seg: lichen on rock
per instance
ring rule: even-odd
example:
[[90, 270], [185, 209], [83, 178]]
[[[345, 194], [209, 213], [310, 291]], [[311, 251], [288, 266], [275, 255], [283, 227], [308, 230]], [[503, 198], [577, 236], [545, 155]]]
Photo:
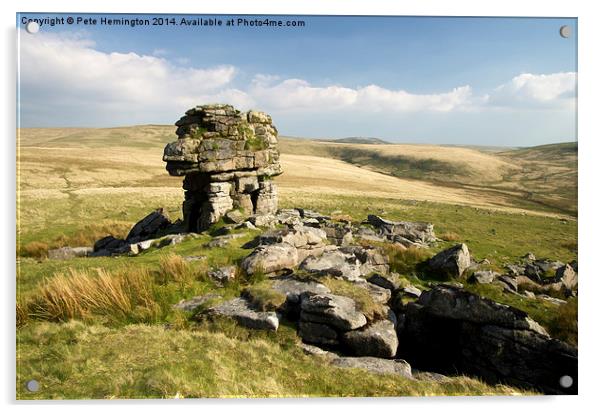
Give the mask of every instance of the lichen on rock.
[[255, 111], [242, 112], [229, 105], [214, 104], [197, 106], [188, 110], [185, 115], [176, 122], [178, 139], [165, 147], [163, 156], [168, 172], [173, 176], [185, 176], [184, 182], [185, 198], [183, 205], [184, 223], [186, 230], [193, 232], [203, 231], [218, 221], [229, 211], [237, 209], [246, 215], [275, 213], [277, 209], [277, 189], [271, 178], [282, 173], [277, 145], [277, 129], [273, 126], [271, 117], [266, 113]]

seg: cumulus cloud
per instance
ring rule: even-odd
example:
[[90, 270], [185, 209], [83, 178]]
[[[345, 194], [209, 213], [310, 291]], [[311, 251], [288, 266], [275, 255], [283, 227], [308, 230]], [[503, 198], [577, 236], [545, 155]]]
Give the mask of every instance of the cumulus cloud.
[[346, 109], [379, 112], [385, 111], [396, 112], [430, 111], [441, 112], [470, 108], [479, 99], [472, 96], [471, 86], [461, 86], [450, 91], [437, 94], [413, 94], [403, 90], [391, 90], [372, 84], [364, 87], [350, 88], [336, 85], [314, 86], [302, 79], [287, 79], [280, 81], [278, 77], [263, 75], [257, 75], [253, 81], [252, 86], [249, 92], [256, 101], [271, 109], [280, 110], [292, 109], [301, 110], [307, 109], [328, 110]]
[[95, 44], [89, 39], [76, 35], [43, 33], [33, 36], [24, 34], [20, 35], [20, 77], [23, 102], [37, 112], [41, 110], [40, 105], [51, 111], [53, 105], [60, 105], [62, 110], [72, 109], [75, 114], [84, 109], [95, 110], [97, 114], [108, 113], [154, 112], [179, 108], [176, 113], [181, 113], [181, 107], [203, 101], [227, 100], [237, 105], [252, 105], [247, 94], [230, 86], [236, 74], [236, 68], [228, 65], [206, 68], [198, 68], [175, 66], [162, 57], [131, 53], [103, 52], [95, 49]]
[[508, 82], [495, 88], [488, 98], [488, 103], [493, 106], [512, 107], [529, 107], [542, 109], [549, 108], [561, 108], [568, 107], [574, 104], [576, 95], [577, 77], [575, 72], [560, 72], [562, 73], [544, 74], [538, 74], [524, 73], [516, 76]]
[[340, 85], [315, 85], [303, 79], [288, 78], [267, 74], [256, 74], [248, 84], [241, 86], [237, 78], [238, 69], [231, 65], [207, 67], [192, 67], [188, 60], [167, 60], [168, 52], [158, 48], [150, 55], [134, 53], [105, 52], [98, 49], [93, 41], [81, 34], [66, 34], [40, 33], [35, 36], [20, 33], [20, 46], [21, 118], [24, 125], [35, 126], [99, 125], [170, 122], [182, 113], [184, 109], [202, 102], [225, 102], [244, 109], [256, 108], [299, 117], [308, 112], [331, 113], [349, 117], [362, 113], [381, 113], [385, 116], [395, 116], [399, 114], [485, 111], [494, 108], [517, 108], [526, 109], [567, 108], [575, 101], [576, 73], [534, 74], [520, 74], [487, 94], [476, 95], [469, 84], [434, 93], [415, 93], [402, 89], [393, 90], [374, 84], [352, 87]]

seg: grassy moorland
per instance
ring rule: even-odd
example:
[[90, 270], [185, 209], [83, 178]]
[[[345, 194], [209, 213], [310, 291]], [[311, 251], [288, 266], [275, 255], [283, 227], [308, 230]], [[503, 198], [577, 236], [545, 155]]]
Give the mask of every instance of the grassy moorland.
[[[330, 367], [322, 360], [302, 354], [293, 327], [284, 323], [277, 334], [247, 330], [228, 323], [210, 324], [190, 322], [189, 315], [171, 307], [183, 299], [206, 293], [218, 294], [216, 300], [226, 299], [246, 291], [266, 306], [279, 298], [262, 295], [262, 286], [270, 280], [242, 277], [220, 289], [205, 276], [209, 268], [237, 262], [249, 252], [240, 247], [258, 233], [250, 230], [223, 248], [207, 248], [211, 234], [202, 234], [178, 245], [147, 251], [136, 257], [91, 258], [57, 261], [45, 259], [48, 248], [89, 245], [105, 235], [124, 236], [135, 222], [157, 207], [164, 207], [173, 219], [179, 217], [182, 198], [181, 178], [168, 177], [161, 160], [162, 146], [173, 138], [174, 127], [145, 126], [103, 129], [30, 129], [20, 130], [17, 301], [17, 398], [221, 397], [419, 395], [488, 394], [530, 394], [524, 390], [501, 385], [492, 386], [469, 377], [453, 377], [446, 382], [416, 381]], [[571, 169], [573, 156], [567, 148], [533, 148], [501, 153], [481, 152], [475, 149], [438, 147], [421, 153], [420, 145], [351, 145], [354, 151], [391, 151], [388, 156], [413, 158], [399, 167], [414, 170], [409, 176], [388, 169], [396, 162], [379, 163], [379, 157], [357, 160], [358, 152], [335, 155], [324, 147], [342, 145], [282, 139], [284, 175], [278, 178], [281, 206], [311, 208], [327, 214], [345, 214], [360, 222], [371, 212], [392, 219], [433, 221], [437, 235], [447, 240], [422, 253], [389, 251], [393, 265], [409, 283], [426, 286], [430, 280], [415, 269], [421, 260], [456, 242], [466, 242], [477, 260], [487, 258], [495, 268], [516, 260], [527, 252], [567, 262], [577, 257], [577, 221], [569, 211], [577, 209], [575, 199], [567, 197], [576, 169]], [[474, 287], [475, 292], [521, 308], [547, 328], [553, 336], [569, 341], [576, 341], [576, 301], [559, 307], [544, 301], [504, 294], [494, 286]], [[531, 184], [538, 196], [571, 201], [563, 208], [506, 195], [506, 191], [518, 193]], [[538, 185], [552, 169], [547, 167], [556, 161], [559, 187]], [[335, 280], [324, 280], [332, 290], [344, 295], [362, 294]], [[453, 184], [441, 180], [446, 176], [480, 176], [484, 180]], [[35, 394], [24, 391], [24, 382], [33, 378], [40, 380], [41, 390]], [[498, 191], [480, 190], [497, 179], [511, 187]], [[366, 311], [378, 311], [370, 299], [362, 296]], [[205, 257], [191, 262], [182, 259], [189, 256]], [[559, 161], [557, 150], [566, 155], [565, 162]], [[441, 163], [453, 168], [442, 174]]]

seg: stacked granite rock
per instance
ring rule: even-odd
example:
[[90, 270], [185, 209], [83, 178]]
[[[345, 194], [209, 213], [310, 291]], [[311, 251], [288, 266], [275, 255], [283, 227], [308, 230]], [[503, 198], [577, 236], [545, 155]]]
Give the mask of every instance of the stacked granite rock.
[[183, 204], [184, 223], [186, 230], [193, 232], [203, 231], [218, 221], [230, 210], [238, 209], [248, 216], [255, 214], [271, 214], [277, 211], [277, 188], [271, 178], [282, 173], [277, 146], [277, 132], [269, 115], [255, 111], [241, 112], [228, 105], [217, 104], [197, 106], [187, 111], [185, 115], [176, 122], [178, 139], [168, 144], [164, 150], [163, 160], [167, 163], [166, 168], [171, 176], [184, 176], [185, 200]]

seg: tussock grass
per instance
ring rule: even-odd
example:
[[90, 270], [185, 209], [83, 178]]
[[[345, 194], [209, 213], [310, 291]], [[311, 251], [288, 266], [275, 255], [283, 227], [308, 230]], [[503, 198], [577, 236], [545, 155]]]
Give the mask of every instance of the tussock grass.
[[273, 311], [281, 307], [286, 302], [286, 295], [270, 288], [271, 286], [271, 281], [266, 280], [245, 288], [242, 293], [251, 303], [254, 307], [262, 311]]
[[38, 241], [33, 241], [26, 244], [21, 248], [20, 255], [31, 257], [38, 259], [46, 258], [48, 254], [49, 247], [47, 243]]
[[31, 318], [54, 321], [66, 321], [72, 319], [80, 319], [85, 320], [95, 316], [105, 317], [115, 322], [134, 321], [142, 321], [149, 322], [155, 320], [159, 317], [161, 310], [154, 296], [154, 289], [153, 278], [146, 269], [130, 268], [117, 273], [109, 273], [102, 269], [96, 270], [96, 274], [90, 271], [72, 269], [66, 274], [59, 274], [47, 280], [27, 304], [27, 315]]
[[417, 275], [417, 267], [429, 259], [433, 255], [429, 249], [412, 247], [404, 249], [393, 244], [384, 248], [389, 258], [389, 264], [392, 271], [397, 272], [403, 275]]
[[548, 326], [549, 333], [553, 336], [570, 344], [577, 346], [578, 344], [578, 298], [569, 298], [566, 304], [560, 305]]
[[159, 282], [166, 284], [170, 282], [175, 282], [182, 285], [189, 285], [195, 280], [195, 274], [190, 264], [184, 260], [181, 256], [173, 253], [169, 253], [161, 256], [159, 260], [159, 269], [158, 278]]
[[111, 220], [101, 223], [94, 223], [86, 225], [75, 233], [70, 235], [60, 234], [52, 243], [53, 247], [58, 248], [66, 246], [92, 246], [94, 242], [104, 237], [111, 235], [117, 238], [125, 238], [133, 225], [128, 222], [116, 221]]
[[453, 232], [444, 232], [437, 236], [441, 239], [441, 240], [451, 242], [457, 242], [461, 240], [461, 238], [457, 233]]

